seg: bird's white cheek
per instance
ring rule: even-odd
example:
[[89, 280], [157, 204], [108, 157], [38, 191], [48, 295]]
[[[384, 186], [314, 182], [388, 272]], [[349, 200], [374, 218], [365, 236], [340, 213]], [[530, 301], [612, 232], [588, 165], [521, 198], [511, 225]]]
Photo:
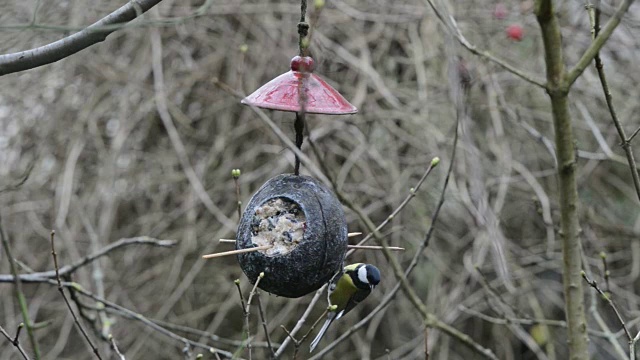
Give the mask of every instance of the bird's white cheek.
[[362, 266], [358, 271], [358, 278], [362, 283], [367, 284], [368, 284], [367, 273], [365, 266]]

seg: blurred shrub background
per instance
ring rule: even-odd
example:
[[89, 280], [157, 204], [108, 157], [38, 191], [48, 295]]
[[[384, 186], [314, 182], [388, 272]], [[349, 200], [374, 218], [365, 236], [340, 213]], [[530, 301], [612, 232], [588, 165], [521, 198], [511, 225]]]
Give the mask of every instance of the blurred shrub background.
[[[234, 352], [238, 344], [212, 340], [169, 324], [205, 331], [230, 340], [242, 340], [243, 317], [233, 279], [240, 278], [247, 293], [250, 287], [233, 257], [204, 261], [201, 254], [232, 249], [218, 238], [233, 238], [237, 221], [235, 187], [229, 172], [236, 167], [243, 171], [239, 181], [243, 202], [270, 177], [292, 171], [293, 155], [238, 97], [216, 85], [216, 79], [245, 95], [286, 70], [296, 52], [300, 3], [259, 0], [225, 1], [165, 0], [159, 6], [103, 42], [57, 63], [0, 78], [0, 190], [0, 215], [22, 273], [53, 269], [48, 233], [55, 228], [60, 263], [66, 265], [119, 239], [140, 236], [178, 240], [176, 248], [127, 247], [79, 270], [72, 279], [92, 292], [151, 319], [166, 322], [172, 330], [191, 339]], [[311, 51], [318, 64], [317, 70], [361, 111], [348, 117], [307, 116], [307, 126], [340, 188], [379, 224], [402, 201], [436, 155], [443, 160], [418, 194], [384, 231], [391, 244], [408, 248], [397, 255], [405, 267], [424, 238], [450, 161], [456, 114], [450, 73], [464, 65], [471, 79], [452, 178], [433, 239], [410, 280], [432, 313], [505, 359], [564, 359], [567, 355], [565, 327], [529, 319], [564, 320], [553, 131], [547, 94], [493, 65], [481, 61], [454, 43], [426, 3], [418, 0], [383, 1], [329, 0], [313, 27]], [[640, 253], [638, 203], [618, 137], [607, 110], [595, 70], [590, 67], [576, 84], [570, 101], [579, 151], [580, 209], [584, 255], [590, 276], [603, 284], [601, 252], [607, 253], [611, 293], [629, 324], [634, 326], [639, 318]], [[544, 80], [542, 44], [530, 1], [506, 2], [507, 17], [495, 16], [496, 1], [453, 1], [437, 2], [450, 9], [468, 40]], [[16, 52], [57, 40], [94, 22], [126, 2], [111, 0], [98, 2], [82, 0], [31, 1], [13, 0], [0, 2], [0, 53]], [[400, 292], [390, 306], [324, 358], [345, 359], [423, 359], [424, 325], [412, 306]], [[639, 126], [640, 11], [633, 7], [602, 53], [615, 104], [628, 135]], [[50, 323], [35, 332], [45, 359], [80, 359], [93, 357], [76, 328], [55, 286], [46, 283], [24, 285], [32, 320]], [[112, 333], [127, 359], [181, 359], [184, 345], [149, 329], [138, 321], [109, 310], [96, 318], [96, 302], [82, 297], [86, 315], [96, 320], [84, 324], [105, 356], [110, 352], [101, 335]], [[600, 359], [618, 358], [613, 342], [627, 348], [614, 313], [585, 286], [592, 353]], [[590, 42], [589, 20], [582, 1], [557, 2], [565, 44], [566, 63], [573, 65]], [[363, 304], [333, 326], [320, 348], [365, 316], [396, 283], [381, 253], [359, 250], [347, 261], [375, 263], [383, 271], [383, 282]], [[293, 300], [262, 294], [272, 340], [279, 344], [287, 337], [280, 325], [292, 329], [313, 295]], [[153, 32], [160, 35], [155, 49], [163, 65], [166, 105], [185, 152], [172, 142], [159, 116], [153, 70]], [[472, 359], [478, 356], [458, 341], [432, 329], [428, 334], [431, 359]], [[22, 320], [10, 284], [0, 284], [0, 324], [12, 334]], [[293, 113], [267, 113], [293, 139]], [[523, 26], [525, 36], [520, 42], [507, 38], [505, 28], [513, 23]], [[10, 343], [0, 338], [0, 359], [15, 359], [18, 355]], [[183, 154], [206, 191], [198, 191], [185, 173]], [[258, 344], [266, 339], [253, 309], [250, 328]], [[347, 211], [350, 232], [363, 230], [354, 214]], [[4, 252], [0, 257], [0, 274], [11, 273]], [[309, 324], [323, 312], [323, 299], [310, 316]], [[253, 358], [268, 358], [264, 347], [257, 347]], [[603, 4], [605, 20], [615, 4]], [[20, 187], [13, 188], [27, 173], [29, 177]], [[308, 358], [305, 344], [299, 357]], [[302, 149], [315, 160], [306, 143]]]

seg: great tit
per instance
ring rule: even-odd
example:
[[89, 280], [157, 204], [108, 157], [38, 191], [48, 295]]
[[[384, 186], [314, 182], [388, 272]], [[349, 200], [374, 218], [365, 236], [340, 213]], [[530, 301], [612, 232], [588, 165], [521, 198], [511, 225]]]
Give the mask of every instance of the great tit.
[[329, 305], [331, 309], [327, 315], [327, 319], [317, 335], [310, 345], [310, 353], [316, 347], [332, 322], [340, 318], [354, 308], [360, 302], [366, 298], [380, 281], [380, 273], [377, 267], [369, 264], [360, 263], [356, 263], [344, 267], [343, 273], [335, 278], [329, 285]]

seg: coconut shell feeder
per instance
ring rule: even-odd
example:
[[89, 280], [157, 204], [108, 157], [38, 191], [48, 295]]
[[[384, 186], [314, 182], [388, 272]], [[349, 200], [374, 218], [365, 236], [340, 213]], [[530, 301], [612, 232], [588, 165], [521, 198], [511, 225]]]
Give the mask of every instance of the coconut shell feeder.
[[300, 175], [284, 174], [268, 180], [251, 198], [241, 218], [236, 237], [236, 246], [238, 250], [262, 246], [270, 246], [264, 250], [238, 254], [237, 259], [242, 269], [251, 282], [255, 282], [262, 271], [265, 275], [258, 285], [261, 289], [277, 295], [293, 298], [302, 296], [316, 290], [326, 283], [341, 269], [347, 246], [347, 225], [342, 206], [333, 193], [314, 178]]

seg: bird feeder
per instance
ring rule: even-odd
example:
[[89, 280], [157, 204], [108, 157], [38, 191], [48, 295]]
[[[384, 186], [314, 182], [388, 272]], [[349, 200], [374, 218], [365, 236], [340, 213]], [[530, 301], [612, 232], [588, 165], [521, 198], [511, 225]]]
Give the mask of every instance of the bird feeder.
[[[256, 282], [262, 272], [258, 287], [273, 294], [293, 298], [300, 297], [318, 289], [325, 284], [337, 273], [341, 271], [348, 243], [346, 219], [341, 204], [332, 192], [316, 179], [299, 175], [300, 160], [296, 153], [294, 173], [277, 176], [266, 182], [250, 200], [241, 218], [236, 237], [237, 259], [243, 271], [252, 282]], [[289, 71], [275, 78], [241, 101], [244, 104], [266, 109], [295, 112], [296, 146], [301, 149], [303, 139], [304, 121], [306, 113], [338, 115], [357, 113], [357, 108], [348, 102], [341, 94], [313, 72], [315, 64], [310, 56], [295, 56], [291, 61]]]
[[240, 220], [235, 242], [237, 250], [260, 248], [260, 250], [237, 254], [237, 259], [242, 269], [251, 282], [255, 283], [263, 271], [264, 275], [257, 287], [276, 295], [292, 298], [300, 297], [318, 289], [330, 280], [341, 269], [347, 248], [347, 224], [341, 204], [332, 192], [316, 179], [306, 176], [290, 174], [282, 174], [267, 181], [251, 198]]

